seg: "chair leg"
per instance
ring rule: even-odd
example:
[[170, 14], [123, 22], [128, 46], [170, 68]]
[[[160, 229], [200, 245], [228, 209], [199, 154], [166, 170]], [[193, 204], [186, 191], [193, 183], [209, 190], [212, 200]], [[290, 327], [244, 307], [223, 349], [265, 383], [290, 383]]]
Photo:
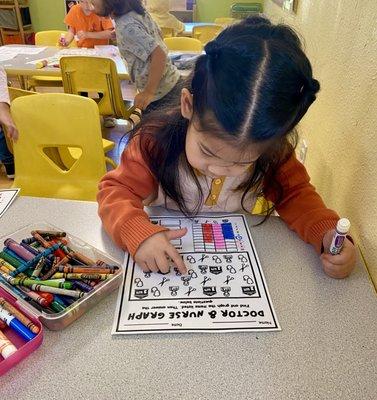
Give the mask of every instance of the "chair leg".
[[109, 157], [107, 156], [105, 156], [105, 162], [113, 167], [113, 169], [116, 169], [117, 168], [117, 164]]

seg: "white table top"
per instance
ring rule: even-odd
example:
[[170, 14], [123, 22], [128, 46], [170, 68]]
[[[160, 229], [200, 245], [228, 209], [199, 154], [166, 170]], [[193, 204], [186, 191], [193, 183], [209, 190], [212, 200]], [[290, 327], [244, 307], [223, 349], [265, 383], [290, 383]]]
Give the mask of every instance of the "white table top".
[[[275, 308], [282, 327], [282, 332], [259, 333], [147, 335], [114, 337], [110, 334], [117, 294], [115, 292], [62, 332], [46, 331], [42, 346], [25, 360], [0, 379], [0, 399], [34, 400], [107, 399], [115, 400], [136, 399], [227, 399], [285, 400], [289, 399], [370, 400], [377, 398], [376, 370], [377, 348], [377, 304], [374, 290], [363, 267], [359, 264], [355, 272], [346, 280], [336, 280], [326, 277], [321, 269], [318, 258], [310, 246], [305, 244], [276, 217], [272, 217], [268, 222], [251, 230]], [[33, 222], [44, 221], [49, 222], [83, 239], [119, 260], [123, 258], [122, 252], [114, 246], [102, 229], [95, 203], [20, 197], [0, 220], [0, 231], [3, 236]]]

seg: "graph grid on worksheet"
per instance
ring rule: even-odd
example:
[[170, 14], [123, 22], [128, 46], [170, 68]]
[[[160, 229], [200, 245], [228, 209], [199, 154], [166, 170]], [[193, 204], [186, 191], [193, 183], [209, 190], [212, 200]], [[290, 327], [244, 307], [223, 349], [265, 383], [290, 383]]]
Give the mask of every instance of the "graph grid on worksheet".
[[200, 252], [209, 251], [226, 252], [238, 250], [235, 235], [233, 229], [232, 223], [227, 222], [225, 223], [220, 223], [216, 224], [212, 223], [199, 223], [193, 224], [193, 234], [194, 250]]

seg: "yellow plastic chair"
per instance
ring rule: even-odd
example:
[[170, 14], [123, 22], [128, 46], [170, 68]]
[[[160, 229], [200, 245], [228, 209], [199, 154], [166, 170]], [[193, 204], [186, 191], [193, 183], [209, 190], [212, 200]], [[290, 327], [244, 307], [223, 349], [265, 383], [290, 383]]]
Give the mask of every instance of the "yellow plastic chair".
[[175, 36], [175, 33], [173, 28], [161, 27], [161, 32], [164, 39], [167, 38], [171, 38]]
[[198, 40], [193, 38], [183, 37], [175, 37], [171, 38], [168, 38], [164, 39], [164, 41], [170, 51], [184, 51], [201, 52], [203, 48], [202, 43]]
[[94, 100], [97, 102], [100, 114], [105, 117], [113, 117], [128, 120], [133, 124], [133, 122], [130, 118], [135, 111], [132, 102], [125, 102], [122, 97], [120, 82], [117, 72], [115, 62], [109, 58], [99, 57], [72, 56], [70, 57], [62, 57], [60, 60], [60, 66], [62, 73], [64, 92], [77, 95], [93, 92], [98, 93], [100, 97]]
[[216, 37], [224, 28], [223, 26], [219, 25], [203, 25], [201, 26], [194, 26], [193, 30], [192, 37], [199, 40], [204, 45], [216, 38]]
[[[53, 159], [56, 163], [68, 168], [79, 158], [80, 154], [75, 148], [64, 148], [58, 149], [53, 149], [45, 150], [49, 153], [49, 157]], [[32, 95], [39, 94], [33, 91], [28, 91], [12, 87], [8, 87], [9, 96], [12, 103], [16, 98]], [[115, 143], [109, 140], [103, 138], [102, 141], [103, 146], [103, 150], [105, 154], [110, 151], [115, 147]], [[13, 153], [13, 142], [6, 137], [6, 141], [10, 151]], [[117, 168], [115, 162], [110, 158], [106, 156], [106, 160], [113, 168]]]
[[227, 26], [232, 24], [236, 22], [237, 20], [235, 18], [227, 17], [219, 17], [221, 18], [216, 18], [214, 21], [215, 24], [223, 26]]
[[[105, 157], [103, 151], [99, 112], [96, 103], [91, 99], [72, 95], [57, 93], [47, 93], [33, 96], [18, 98], [12, 102], [11, 107], [12, 116], [20, 132], [20, 138], [14, 145], [16, 175], [13, 187], [21, 187], [21, 194], [27, 196], [48, 197], [66, 199], [95, 201], [98, 182], [106, 172]], [[70, 168], [63, 168], [52, 160], [46, 153], [46, 149], [72, 147], [80, 150], [81, 155]]]
[[[37, 32], [35, 36], [35, 44], [41, 46], [52, 46], [59, 47], [59, 41], [61, 34], [65, 34], [68, 32], [57, 30], [51, 30], [45, 31]], [[62, 87], [62, 80], [60, 77], [44, 76], [34, 76], [29, 79], [28, 84], [28, 88], [35, 90], [36, 86], [51, 87]], [[75, 40], [73, 40], [69, 47], [77, 47], [77, 44]]]

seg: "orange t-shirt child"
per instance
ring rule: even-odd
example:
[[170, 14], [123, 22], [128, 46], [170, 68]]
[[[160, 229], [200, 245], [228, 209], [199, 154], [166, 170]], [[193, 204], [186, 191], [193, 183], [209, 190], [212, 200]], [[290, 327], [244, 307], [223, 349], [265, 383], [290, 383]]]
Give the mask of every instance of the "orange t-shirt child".
[[[64, 23], [68, 25], [73, 30], [75, 35], [80, 31], [89, 32], [102, 32], [102, 31], [114, 29], [114, 25], [110, 18], [102, 17], [99, 16], [92, 11], [88, 16], [84, 13], [80, 5], [74, 5], [64, 19]], [[85, 38], [78, 41], [78, 47], [92, 48], [97, 45], [109, 45], [109, 39], [103, 39]]]

